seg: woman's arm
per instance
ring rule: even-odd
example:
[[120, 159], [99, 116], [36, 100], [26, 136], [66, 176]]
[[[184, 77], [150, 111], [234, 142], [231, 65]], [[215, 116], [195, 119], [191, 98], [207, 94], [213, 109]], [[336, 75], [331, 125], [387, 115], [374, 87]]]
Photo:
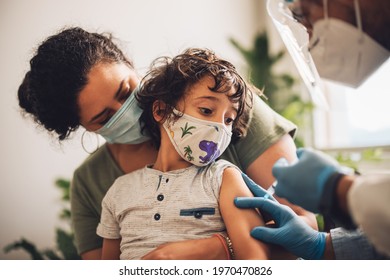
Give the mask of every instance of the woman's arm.
[[120, 245], [121, 239], [110, 239], [104, 238], [103, 243], [101, 260], [119, 260], [120, 258]]
[[253, 209], [239, 209], [234, 204], [234, 198], [242, 196], [253, 196], [243, 180], [239, 171], [234, 168], [227, 168], [224, 170], [220, 194], [220, 210], [226, 226], [229, 237], [231, 239], [236, 259], [269, 259], [270, 252], [268, 246], [261, 242], [251, 237], [250, 233], [253, 228], [265, 224], [258, 212]]
[[275, 162], [282, 157], [286, 158], [289, 163], [297, 159], [296, 151], [296, 147], [292, 138], [288, 133], [282, 137], [276, 143], [271, 146], [266, 150], [249, 165], [245, 172], [249, 177], [259, 185], [266, 189], [267, 189], [276, 181], [272, 174], [272, 168]]
[[100, 260], [102, 256], [102, 248], [98, 248], [96, 249], [90, 250], [85, 252], [81, 254], [81, 258], [84, 260]]
[[155, 249], [141, 258], [144, 260], [199, 260], [226, 260], [228, 257], [223, 246], [218, 237], [213, 236], [213, 237], [195, 240], [190, 240], [175, 242], [167, 243], [159, 246]]

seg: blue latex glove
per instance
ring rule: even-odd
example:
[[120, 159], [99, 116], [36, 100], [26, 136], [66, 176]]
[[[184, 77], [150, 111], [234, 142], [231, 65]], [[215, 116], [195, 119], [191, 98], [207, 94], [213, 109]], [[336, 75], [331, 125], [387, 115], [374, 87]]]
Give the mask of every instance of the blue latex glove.
[[240, 208], [258, 208], [262, 211], [269, 213], [273, 218], [278, 228], [272, 228], [261, 226], [254, 228], [251, 232], [251, 236], [264, 242], [278, 245], [297, 256], [306, 259], [322, 259], [325, 249], [326, 241], [326, 234], [321, 232], [316, 231], [307, 225], [292, 209], [273, 200], [261, 197], [249, 198], [240, 197], [242, 198], [235, 198], [235, 205]]
[[340, 172], [341, 168], [337, 161], [331, 157], [319, 151], [315, 151], [311, 149], [306, 149], [302, 148], [297, 150], [298, 161], [290, 165], [288, 163], [284, 157], [278, 160], [273, 167], [272, 172], [277, 181], [277, 184], [275, 188], [275, 193], [277, 196], [285, 198], [292, 203], [300, 206], [314, 213], [319, 213], [319, 207], [325, 184], [331, 175], [336, 172]]
[[[262, 197], [270, 199], [276, 201], [272, 194], [258, 185], [244, 173], [241, 173], [242, 177], [244, 180], [247, 186], [255, 197]], [[266, 223], [273, 220], [272, 216], [271, 216], [267, 213], [262, 212], [261, 214], [263, 219]]]
[[274, 197], [266, 190], [257, 184], [250, 178], [244, 173], [241, 173], [242, 177], [245, 182], [247, 186], [255, 197], [265, 197], [270, 199], [274, 201], [276, 201]]

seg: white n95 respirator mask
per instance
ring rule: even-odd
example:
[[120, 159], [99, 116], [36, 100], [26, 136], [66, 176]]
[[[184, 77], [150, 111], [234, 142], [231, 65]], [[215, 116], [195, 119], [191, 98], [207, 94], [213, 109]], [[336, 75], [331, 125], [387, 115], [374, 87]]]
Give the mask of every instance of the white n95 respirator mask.
[[[310, 52], [316, 66], [319, 75], [323, 78], [338, 82], [352, 87], [357, 88], [388, 59], [390, 52], [373, 39], [363, 32], [361, 24], [360, 11], [358, 2], [355, 0], [355, 12], [358, 27], [341, 20], [327, 17], [327, 10], [325, 10], [325, 15], [324, 19], [316, 21], [313, 26], [313, 33], [310, 39]], [[325, 4], [324, 9], [328, 9]]]
[[220, 123], [207, 121], [196, 118], [180, 112], [174, 109], [174, 114], [181, 116], [176, 120], [168, 119], [162, 124], [176, 150], [183, 159], [197, 166], [204, 166], [214, 161], [223, 153], [230, 143], [232, 134], [231, 129]]

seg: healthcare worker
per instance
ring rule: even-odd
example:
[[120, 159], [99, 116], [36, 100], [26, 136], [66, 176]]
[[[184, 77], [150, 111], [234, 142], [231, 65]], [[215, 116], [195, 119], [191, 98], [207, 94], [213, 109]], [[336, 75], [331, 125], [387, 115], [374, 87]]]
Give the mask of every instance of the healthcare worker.
[[[390, 257], [390, 175], [381, 174], [360, 176], [346, 174], [336, 161], [323, 153], [309, 149], [298, 149], [298, 161], [289, 164], [284, 158], [277, 161], [273, 168], [273, 174], [277, 181], [274, 194], [311, 211], [329, 216], [347, 229], [359, 228], [351, 232], [341, 228], [332, 229], [329, 233], [317, 232], [305, 226], [296, 215], [273, 199], [266, 199], [270, 196], [247, 178], [247, 184], [258, 198], [247, 199], [241, 198], [236, 199], [236, 205], [243, 208], [256, 207], [270, 214], [277, 224], [277, 228], [256, 228], [251, 233], [255, 238], [282, 246], [296, 255], [309, 259], [333, 258], [340, 259], [370, 259]], [[390, 52], [390, 0], [302, 0], [298, 1], [276, 0], [268, 0], [267, 6], [268, 11], [300, 72], [304, 81], [314, 96], [319, 92], [318, 74], [323, 78], [357, 88], [388, 59]]]

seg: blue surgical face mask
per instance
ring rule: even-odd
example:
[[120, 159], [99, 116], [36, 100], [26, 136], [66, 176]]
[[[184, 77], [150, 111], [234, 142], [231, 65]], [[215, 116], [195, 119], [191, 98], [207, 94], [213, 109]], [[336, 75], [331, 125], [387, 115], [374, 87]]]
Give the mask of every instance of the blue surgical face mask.
[[138, 144], [146, 141], [151, 138], [141, 133], [141, 127], [139, 119], [142, 113], [142, 109], [138, 105], [138, 103], [135, 97], [139, 90], [139, 86], [137, 86], [128, 98], [123, 104], [119, 110], [114, 114], [106, 124], [94, 133], [100, 134], [108, 143], [133, 144]]

